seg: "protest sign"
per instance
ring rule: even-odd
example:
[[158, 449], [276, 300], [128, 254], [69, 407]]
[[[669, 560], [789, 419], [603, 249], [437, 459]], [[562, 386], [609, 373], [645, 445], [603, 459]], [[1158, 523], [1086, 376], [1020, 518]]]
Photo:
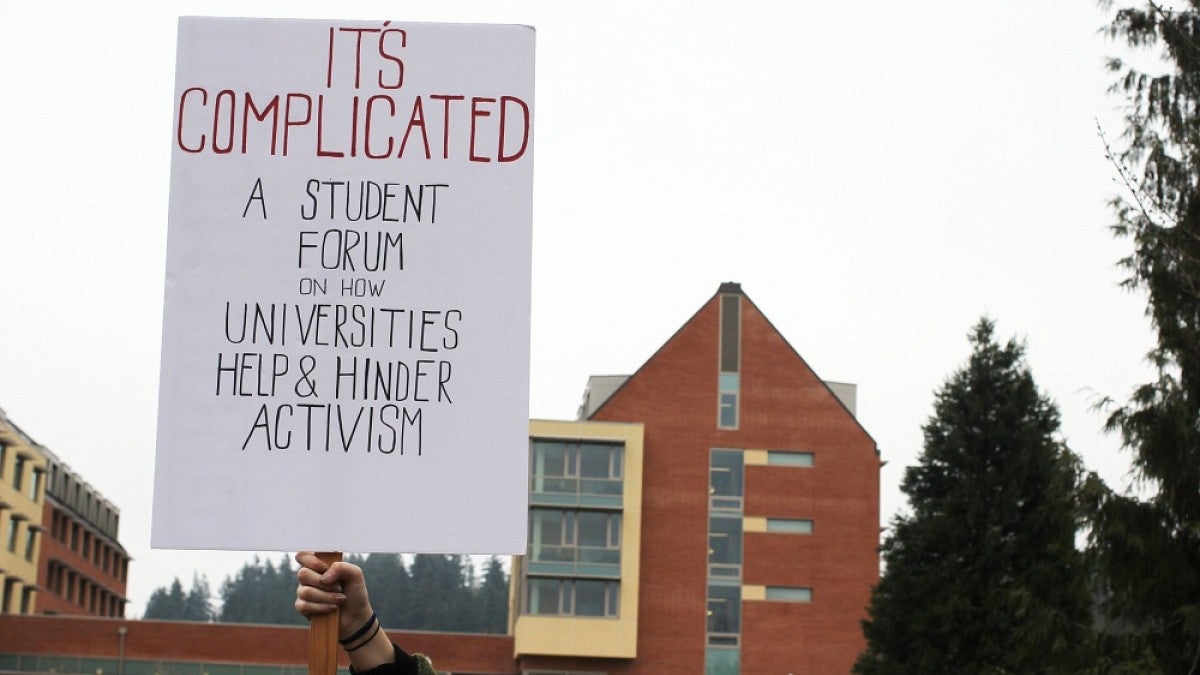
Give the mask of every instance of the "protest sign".
[[526, 527], [534, 31], [522, 26], [189, 17], [179, 21], [152, 541], [156, 548], [494, 553], [523, 553]]

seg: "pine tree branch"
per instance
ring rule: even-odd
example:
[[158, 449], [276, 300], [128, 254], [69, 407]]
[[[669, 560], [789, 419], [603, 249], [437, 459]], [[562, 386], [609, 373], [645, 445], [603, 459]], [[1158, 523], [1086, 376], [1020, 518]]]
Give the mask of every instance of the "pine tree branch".
[[[1158, 205], [1155, 196], [1143, 185], [1132, 178], [1123, 163], [1113, 150], [1098, 120], [1096, 120], [1097, 132], [1102, 142], [1106, 158], [1114, 168], [1133, 201], [1134, 205], [1149, 226], [1181, 232], [1200, 244], [1200, 233], [1193, 232], [1183, 227], [1177, 218]], [[1188, 295], [1200, 300], [1200, 283], [1185, 270], [1191, 266], [1200, 267], [1200, 259], [1165, 241], [1160, 237], [1157, 241], [1174, 261], [1179, 272], [1179, 281]], [[1157, 212], [1158, 216], [1153, 215], [1152, 211]]]

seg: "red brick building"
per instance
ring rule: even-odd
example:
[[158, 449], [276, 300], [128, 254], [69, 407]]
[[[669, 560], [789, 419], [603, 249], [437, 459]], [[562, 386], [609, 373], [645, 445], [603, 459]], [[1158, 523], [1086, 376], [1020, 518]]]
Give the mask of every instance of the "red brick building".
[[853, 387], [824, 383], [736, 284], [726, 284], [636, 372], [614, 389], [611, 378], [594, 380], [581, 412], [591, 422], [637, 422], [643, 426], [643, 450], [637, 655], [629, 661], [590, 662], [523, 656], [521, 669], [670, 674], [777, 673], [846, 673], [864, 645], [860, 625], [872, 586], [878, 579], [879, 459], [875, 443], [853, 416]]
[[[531, 421], [530, 544], [528, 555], [514, 561], [509, 636], [396, 633], [404, 646], [431, 654], [441, 672], [543, 675], [846, 673], [864, 645], [860, 627], [871, 588], [878, 578], [879, 459], [875, 443], [854, 417], [854, 387], [823, 382], [736, 284], [724, 284], [633, 376], [592, 378], [577, 422]], [[0, 669], [42, 670], [40, 654], [76, 654], [80, 673], [116, 656], [118, 628], [125, 657], [153, 661], [303, 665], [302, 631], [280, 628], [102, 621], [31, 625], [44, 617], [0, 617]], [[76, 638], [52, 645], [39, 636], [63, 631]]]
[[119, 510], [52, 453], [43, 449], [47, 462], [47, 475], [42, 520], [44, 530], [38, 564], [38, 588], [37, 613], [109, 617], [125, 616], [127, 574], [130, 557], [118, 540]]

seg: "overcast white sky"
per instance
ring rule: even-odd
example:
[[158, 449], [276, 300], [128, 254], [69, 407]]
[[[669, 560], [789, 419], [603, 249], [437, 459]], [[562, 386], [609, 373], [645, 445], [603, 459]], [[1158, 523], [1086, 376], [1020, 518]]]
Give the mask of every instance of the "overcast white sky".
[[1109, 237], [1106, 200], [1118, 190], [1097, 134], [1097, 121], [1115, 138], [1120, 127], [1103, 60], [1121, 51], [1097, 34], [1106, 17], [1090, 0], [986, 3], [897, 2], [452, 2], [225, 2], [99, 3], [10, 0], [0, 4], [0, 57], [6, 81], [0, 124], [4, 176], [0, 183], [0, 405], [30, 436], [51, 449], [122, 510], [121, 540], [132, 554], [129, 616], [139, 616], [152, 589], [200, 569], [215, 587], [250, 554], [152, 551], [149, 544], [171, 125], [176, 17], [190, 14], [301, 17], [531, 24], [538, 29], [531, 416], [572, 419], [588, 375], [632, 373], [725, 281], [737, 281], [822, 378], [859, 384], [859, 416], [882, 452], [882, 522], [903, 505], [899, 479], [921, 450], [920, 426], [930, 414], [933, 390], [967, 357], [966, 331], [984, 313], [996, 318], [1000, 336], [1024, 336], [1037, 382], [1061, 405], [1066, 440], [1110, 484], [1123, 484], [1129, 462], [1090, 407], [1099, 394], [1123, 399], [1147, 373], [1142, 357], [1152, 343], [1141, 299], [1117, 288], [1126, 244]]

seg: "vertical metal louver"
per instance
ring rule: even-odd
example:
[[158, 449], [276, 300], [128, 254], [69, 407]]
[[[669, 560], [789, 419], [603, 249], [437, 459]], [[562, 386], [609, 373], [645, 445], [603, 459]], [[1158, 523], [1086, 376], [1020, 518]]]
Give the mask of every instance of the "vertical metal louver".
[[739, 373], [740, 311], [740, 295], [727, 294], [721, 296], [720, 349], [720, 372], [727, 373]]

